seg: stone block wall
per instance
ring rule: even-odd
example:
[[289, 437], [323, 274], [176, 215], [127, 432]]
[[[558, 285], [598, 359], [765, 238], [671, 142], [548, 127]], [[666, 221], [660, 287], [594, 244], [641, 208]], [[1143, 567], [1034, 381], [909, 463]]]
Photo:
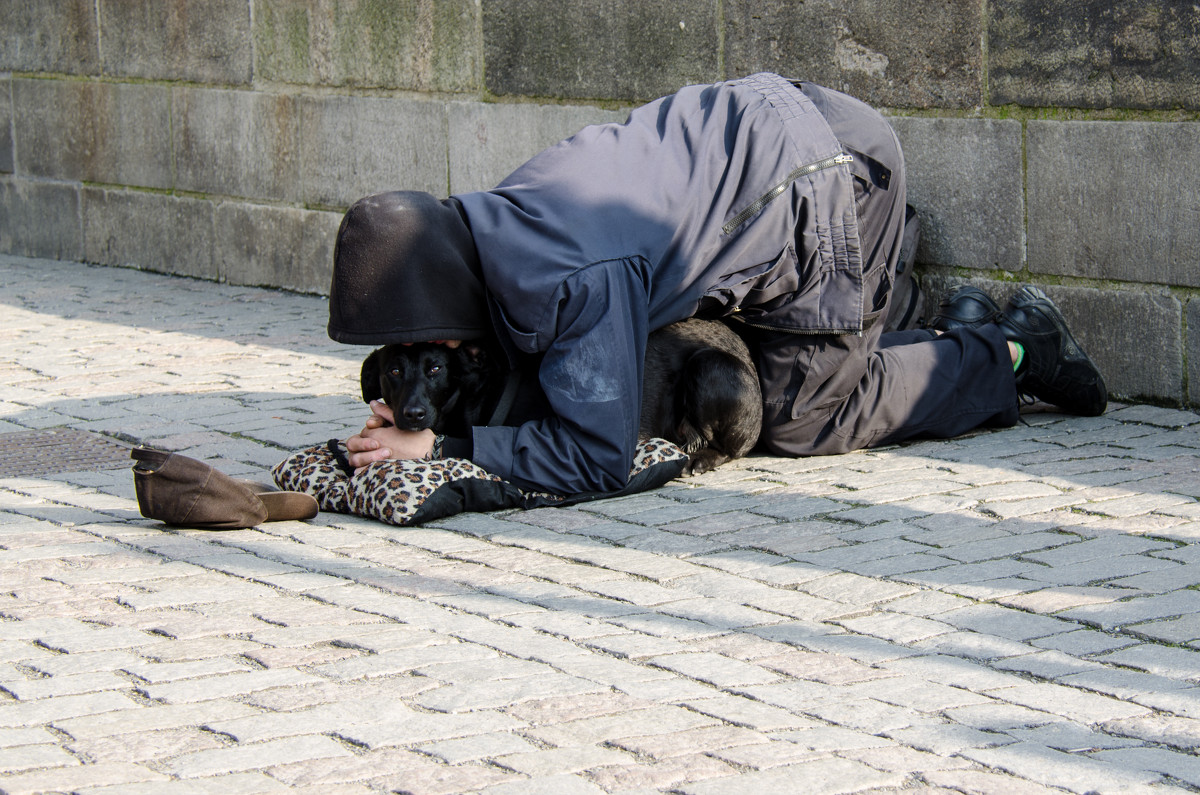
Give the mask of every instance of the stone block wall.
[[1120, 398], [1200, 406], [1200, 193], [1194, 189], [1200, 169], [1200, 16], [1191, 4], [1162, 0], [1117, 4], [1095, 0], [806, 0], [581, 0], [569, 4], [535, 0], [12, 0], [0, 6], [0, 252], [166, 271], [200, 278], [326, 292], [334, 237], [344, 207], [365, 194], [400, 187], [445, 194], [489, 187], [535, 152], [588, 124], [622, 120], [629, 107], [686, 85], [770, 70], [845, 90], [883, 109], [906, 147], [911, 201], [924, 218], [920, 271], [932, 297], [967, 279], [1003, 300], [1018, 282], [1040, 283], [1056, 299]]

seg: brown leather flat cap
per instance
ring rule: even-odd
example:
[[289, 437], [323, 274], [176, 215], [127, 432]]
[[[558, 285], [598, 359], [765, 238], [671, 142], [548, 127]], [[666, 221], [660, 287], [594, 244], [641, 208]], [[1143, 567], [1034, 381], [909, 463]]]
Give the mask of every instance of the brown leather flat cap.
[[176, 526], [203, 529], [242, 529], [273, 521], [310, 519], [318, 513], [318, 502], [309, 494], [281, 491], [270, 485], [232, 478], [202, 462], [182, 455], [139, 446], [131, 449], [131, 457], [137, 461], [133, 468], [136, 494], [142, 516]]

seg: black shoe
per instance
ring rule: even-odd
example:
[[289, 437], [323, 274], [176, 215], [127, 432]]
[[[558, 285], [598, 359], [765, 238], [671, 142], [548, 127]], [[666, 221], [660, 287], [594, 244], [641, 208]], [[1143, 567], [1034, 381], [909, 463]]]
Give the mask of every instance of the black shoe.
[[1053, 302], [1038, 287], [1024, 286], [1013, 296], [996, 324], [1009, 341], [1020, 343], [1025, 349], [1025, 358], [1017, 374], [1017, 390], [1077, 415], [1097, 416], [1103, 413], [1107, 404], [1107, 393], [1101, 374], [1070, 333], [1060, 312]]
[[997, 320], [1001, 314], [999, 306], [984, 292], [978, 288], [968, 285], [962, 285], [940, 302], [937, 313], [931, 319], [927, 327], [942, 331], [949, 331], [955, 328], [966, 327], [975, 328]]

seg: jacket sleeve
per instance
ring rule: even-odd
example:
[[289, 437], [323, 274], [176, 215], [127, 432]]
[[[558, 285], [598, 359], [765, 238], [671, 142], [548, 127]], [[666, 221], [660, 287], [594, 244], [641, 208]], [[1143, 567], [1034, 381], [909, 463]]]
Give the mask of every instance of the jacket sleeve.
[[570, 275], [553, 294], [534, 333], [524, 335], [530, 344], [545, 351], [538, 377], [554, 416], [515, 427], [475, 427], [473, 461], [490, 472], [525, 488], [568, 494], [614, 491], [626, 485], [637, 444], [643, 364], [647, 332], [647, 294], [643, 268], [624, 259], [595, 263]]

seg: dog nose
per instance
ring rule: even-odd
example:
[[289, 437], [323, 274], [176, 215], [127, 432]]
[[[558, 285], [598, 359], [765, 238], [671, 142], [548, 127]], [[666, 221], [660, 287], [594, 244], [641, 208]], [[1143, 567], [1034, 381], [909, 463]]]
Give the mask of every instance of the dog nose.
[[426, 410], [421, 407], [406, 407], [403, 413], [405, 419], [415, 422], [424, 420], [426, 416]]

